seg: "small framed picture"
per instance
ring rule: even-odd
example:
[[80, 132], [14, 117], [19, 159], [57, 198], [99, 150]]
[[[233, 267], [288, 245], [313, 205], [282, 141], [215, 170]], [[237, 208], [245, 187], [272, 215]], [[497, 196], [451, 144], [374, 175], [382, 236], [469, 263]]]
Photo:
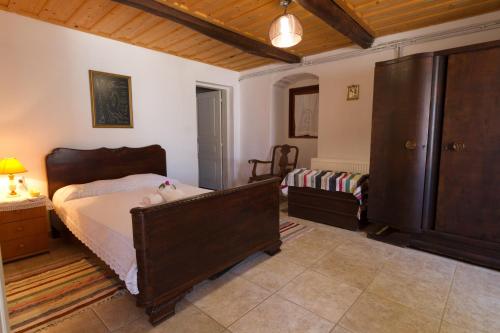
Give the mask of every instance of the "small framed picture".
[[347, 96], [347, 100], [358, 100], [359, 98], [359, 85], [350, 85], [349, 87], [348, 85]]
[[89, 74], [93, 128], [133, 128], [132, 98], [131, 97], [131, 77], [127, 76], [90, 70]]

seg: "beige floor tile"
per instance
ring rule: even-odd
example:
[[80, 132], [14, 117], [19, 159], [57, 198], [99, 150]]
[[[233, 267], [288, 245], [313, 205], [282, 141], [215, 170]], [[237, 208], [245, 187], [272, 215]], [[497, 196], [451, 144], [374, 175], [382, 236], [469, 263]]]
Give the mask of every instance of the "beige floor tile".
[[458, 262], [454, 260], [424, 252], [412, 249], [402, 248], [384, 265], [384, 269], [394, 273], [399, 272], [406, 275], [417, 276], [421, 279], [432, 282], [449, 279], [453, 277]]
[[229, 327], [230, 331], [236, 333], [314, 333], [330, 332], [334, 325], [297, 305], [278, 296], [274, 295], [261, 304], [235, 323]]
[[451, 285], [456, 265], [454, 261], [425, 253], [408, 250], [402, 250], [395, 256], [387, 261], [380, 272], [369, 286], [368, 291], [383, 297], [385, 297], [414, 309], [424, 312], [429, 316], [440, 318], [444, 310], [447, 298]]
[[108, 301], [92, 306], [93, 309], [97, 315], [104, 323], [109, 330], [114, 331], [130, 323], [144, 314], [144, 309], [136, 306], [134, 297], [127, 293], [125, 294], [114, 298]]
[[338, 325], [330, 332], [333, 333], [352, 333], [352, 332], [344, 328], [339, 325]]
[[251, 282], [230, 273], [226, 274], [214, 281], [207, 281], [197, 286], [191, 293], [186, 296], [190, 302], [223, 325], [227, 327], [269, 296], [271, 292]]
[[444, 320], [454, 325], [472, 330], [482, 330], [486, 332], [500, 332], [500, 272], [490, 270], [470, 265], [463, 264], [459, 264], [457, 269], [445, 312]]
[[441, 325], [440, 333], [485, 333], [485, 332], [480, 330], [474, 329], [470, 329], [454, 325], [444, 321]]
[[53, 326], [42, 331], [45, 333], [104, 333], [109, 332], [105, 325], [101, 321], [91, 309], [90, 309], [67, 319]]
[[334, 323], [338, 321], [355, 301], [362, 292], [362, 290], [342, 282], [312, 271], [306, 271], [278, 292], [279, 295], [297, 304]]
[[176, 314], [164, 322], [155, 327], [152, 326], [149, 322], [147, 316], [143, 316], [142, 317], [114, 332], [119, 333], [195, 333], [219, 333], [225, 331], [224, 327], [185, 300], [183, 300], [176, 305]]
[[295, 277], [304, 271], [305, 267], [301, 266], [289, 261], [283, 260], [277, 257], [271, 257], [265, 254], [260, 253], [249, 258], [231, 270], [231, 272], [244, 278], [262, 287], [274, 292], [282, 287], [289, 282]]
[[339, 246], [333, 251], [322, 258], [317, 263], [312, 266], [312, 269], [318, 272], [344, 282], [361, 289], [365, 289], [372, 281], [383, 265], [386, 260], [396, 253], [399, 250], [395, 247], [369, 240], [364, 240], [363, 239], [348, 242]]
[[282, 251], [276, 255], [278, 258], [290, 261], [302, 266], [306, 267], [310, 266], [323, 256], [348, 240], [346, 238], [333, 232], [322, 229], [316, 228], [310, 231], [309, 231], [294, 239], [285, 242], [281, 247]]
[[342, 319], [339, 324], [354, 333], [420, 333], [438, 333], [440, 321], [427, 316], [407, 307], [375, 295], [365, 292], [350, 309]]

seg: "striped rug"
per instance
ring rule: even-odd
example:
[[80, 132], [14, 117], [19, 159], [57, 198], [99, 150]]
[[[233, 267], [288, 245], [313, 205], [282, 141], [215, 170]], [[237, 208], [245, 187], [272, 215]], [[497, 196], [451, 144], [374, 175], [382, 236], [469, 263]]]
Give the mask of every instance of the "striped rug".
[[280, 231], [281, 239], [283, 242], [288, 241], [297, 237], [301, 235], [306, 232], [311, 231], [313, 228], [294, 222], [284, 220], [280, 220]]
[[22, 277], [9, 279], [6, 284], [6, 295], [10, 317], [11, 331], [16, 333], [31, 331], [49, 322], [72, 313], [86, 306], [113, 295], [124, 288], [123, 283], [101, 266], [86, 258], [81, 258], [52, 265]]

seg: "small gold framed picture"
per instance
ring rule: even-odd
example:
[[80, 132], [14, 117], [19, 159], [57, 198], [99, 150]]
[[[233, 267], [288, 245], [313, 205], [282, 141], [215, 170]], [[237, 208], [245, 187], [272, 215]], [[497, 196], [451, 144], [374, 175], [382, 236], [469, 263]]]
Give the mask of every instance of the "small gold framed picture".
[[358, 100], [359, 98], [359, 85], [349, 85], [347, 91], [347, 100]]

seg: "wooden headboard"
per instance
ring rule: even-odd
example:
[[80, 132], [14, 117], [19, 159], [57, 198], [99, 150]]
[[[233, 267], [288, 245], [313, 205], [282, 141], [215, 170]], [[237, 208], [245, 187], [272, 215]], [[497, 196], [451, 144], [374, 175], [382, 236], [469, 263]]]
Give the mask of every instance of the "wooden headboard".
[[99, 180], [119, 178], [134, 174], [152, 173], [166, 176], [166, 154], [164, 149], [158, 145], [152, 145], [147, 147], [135, 148], [124, 147], [115, 149], [103, 148], [91, 150], [81, 150], [65, 148], [55, 148], [46, 158], [46, 167], [49, 197], [51, 198], [58, 189], [71, 184], [81, 184]]

